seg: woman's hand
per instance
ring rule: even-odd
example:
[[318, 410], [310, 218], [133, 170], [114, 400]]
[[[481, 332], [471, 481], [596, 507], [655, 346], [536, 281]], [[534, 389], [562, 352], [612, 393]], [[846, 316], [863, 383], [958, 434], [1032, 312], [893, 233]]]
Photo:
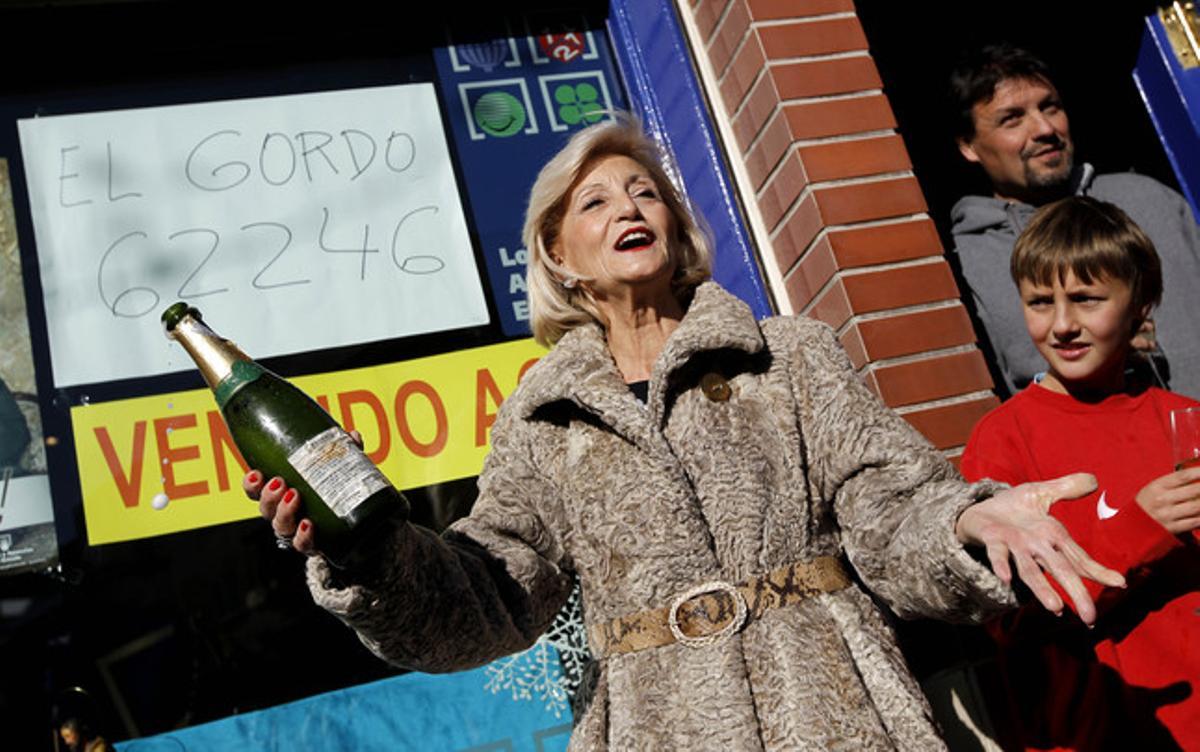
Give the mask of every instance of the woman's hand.
[[1200, 528], [1200, 466], [1170, 473], [1155, 479], [1141, 489], [1135, 498], [1144, 511], [1171, 533], [1177, 535]]
[[[266, 481], [262, 473], [255, 469], [250, 471], [243, 477], [243, 490], [250, 499], [258, 501], [260, 513], [272, 526], [281, 547], [288, 541], [295, 550], [310, 556], [320, 553], [315, 545], [314, 527], [310, 520], [301, 518], [299, 512], [301, 505], [298, 491], [288, 488], [282, 478], [276, 477]], [[355, 429], [347, 433], [355, 444], [362, 450], [363, 442], [361, 434]]]
[[955, 533], [961, 542], [985, 547], [994, 572], [1004, 583], [1012, 583], [1009, 556], [1016, 562], [1018, 575], [1044, 607], [1060, 615], [1064, 602], [1045, 577], [1044, 571], [1049, 572], [1067, 593], [1082, 621], [1090, 625], [1096, 620], [1095, 604], [1079, 577], [1084, 576], [1104, 585], [1124, 587], [1125, 581], [1122, 575], [1097, 563], [1072, 539], [1064, 526], [1048, 514], [1049, 507], [1057, 500], [1076, 498], [1092, 492], [1096, 487], [1095, 477], [1081, 473], [1048, 481], [1024, 484], [1006, 490], [965, 510], [956, 522]]
[[318, 552], [315, 546], [313, 525], [310, 520], [300, 518], [299, 511], [301, 507], [299, 494], [294, 488], [288, 488], [282, 478], [276, 477], [264, 482], [264, 476], [258, 470], [252, 470], [243, 477], [243, 489], [250, 498], [258, 501], [260, 514], [270, 523], [278, 541], [289, 541], [294, 549], [308, 555], [314, 555]]

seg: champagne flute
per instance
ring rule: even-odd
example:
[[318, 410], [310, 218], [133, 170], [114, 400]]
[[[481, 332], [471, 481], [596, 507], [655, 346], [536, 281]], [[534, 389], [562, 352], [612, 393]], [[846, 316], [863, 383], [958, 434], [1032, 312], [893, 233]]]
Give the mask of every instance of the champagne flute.
[[[1171, 410], [1172, 459], [1175, 469], [1179, 470], [1200, 465], [1200, 406]], [[1194, 529], [1191, 534], [1196, 541], [1200, 543], [1200, 529]]]
[[1191, 407], [1171, 410], [1172, 459], [1175, 470], [1179, 470], [1200, 465], [1200, 407]]

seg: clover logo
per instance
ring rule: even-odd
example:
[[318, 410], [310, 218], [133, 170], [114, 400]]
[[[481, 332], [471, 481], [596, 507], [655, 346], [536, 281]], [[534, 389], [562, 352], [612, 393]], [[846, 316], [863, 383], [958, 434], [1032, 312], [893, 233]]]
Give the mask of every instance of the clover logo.
[[554, 98], [559, 103], [558, 115], [561, 120], [570, 125], [576, 125], [585, 121], [590, 124], [595, 123], [603, 118], [603, 109], [599, 102], [599, 93], [595, 87], [588, 83], [580, 83], [575, 85], [565, 84], [557, 87], [554, 92]]

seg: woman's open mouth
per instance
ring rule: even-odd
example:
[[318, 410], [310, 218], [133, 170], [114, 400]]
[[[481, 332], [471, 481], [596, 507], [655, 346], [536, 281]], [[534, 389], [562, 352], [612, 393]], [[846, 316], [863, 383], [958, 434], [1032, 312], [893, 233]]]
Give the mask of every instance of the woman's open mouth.
[[656, 239], [655, 234], [647, 228], [643, 227], [633, 227], [621, 234], [615, 245], [615, 249], [622, 252], [629, 251], [637, 251], [646, 249], [653, 245]]

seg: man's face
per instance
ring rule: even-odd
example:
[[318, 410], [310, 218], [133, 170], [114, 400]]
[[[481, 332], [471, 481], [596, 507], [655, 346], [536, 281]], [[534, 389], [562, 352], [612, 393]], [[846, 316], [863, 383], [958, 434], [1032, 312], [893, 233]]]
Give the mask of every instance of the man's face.
[[1068, 119], [1056, 89], [1045, 79], [1005, 79], [997, 85], [992, 99], [974, 104], [972, 111], [976, 134], [968, 140], [960, 139], [958, 143], [961, 152], [968, 161], [980, 164], [992, 181], [996, 197], [1038, 204], [1055, 195], [1067, 184], [1073, 165], [1073, 144], [1070, 137]]
[[64, 725], [60, 730], [61, 737], [70, 750], [75, 748], [79, 741], [79, 736], [75, 729], [69, 726]]

